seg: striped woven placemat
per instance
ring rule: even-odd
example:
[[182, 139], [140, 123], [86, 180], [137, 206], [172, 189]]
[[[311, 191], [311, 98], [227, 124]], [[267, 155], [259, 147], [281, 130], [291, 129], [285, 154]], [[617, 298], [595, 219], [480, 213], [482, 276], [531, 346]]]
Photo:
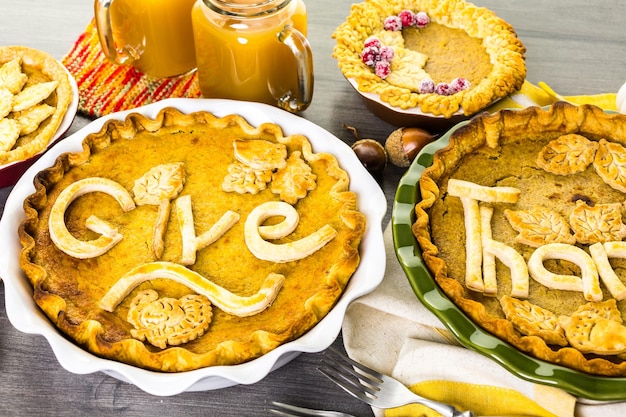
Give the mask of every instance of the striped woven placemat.
[[150, 77], [128, 65], [122, 66], [114, 64], [105, 57], [100, 45], [94, 19], [91, 20], [83, 34], [81, 34], [68, 54], [61, 61], [74, 77], [79, 88], [79, 100], [78, 111], [92, 117], [98, 117], [119, 111], [131, 109], [167, 98], [196, 98], [201, 96], [196, 72], [173, 78], [159, 79]]

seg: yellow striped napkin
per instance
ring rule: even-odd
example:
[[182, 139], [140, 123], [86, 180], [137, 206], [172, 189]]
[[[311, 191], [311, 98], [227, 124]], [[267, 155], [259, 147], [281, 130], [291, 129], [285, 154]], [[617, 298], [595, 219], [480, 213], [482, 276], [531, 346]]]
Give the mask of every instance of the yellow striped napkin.
[[[481, 416], [590, 417], [600, 417], [626, 415], [626, 403], [592, 403], [581, 401], [568, 393], [555, 387], [538, 384], [518, 378], [494, 361], [478, 353], [460, 346], [452, 335], [436, 317], [422, 305], [414, 294], [406, 277], [395, 255], [391, 226], [384, 231], [386, 254], [386, 270], [384, 279], [375, 291], [356, 300], [348, 308], [342, 329], [344, 345], [350, 357], [374, 369], [396, 378], [423, 396], [454, 404], [460, 409], [470, 409]], [[436, 412], [420, 406], [411, 405], [388, 410], [372, 408], [376, 417], [401, 416], [405, 417], [438, 416]]]
[[616, 93], [607, 93], [592, 95], [562, 96], [554, 91], [550, 86], [543, 82], [539, 82], [535, 85], [526, 80], [519, 91], [508, 96], [489, 107], [487, 111], [493, 112], [507, 108], [523, 108], [533, 106], [546, 106], [560, 100], [579, 105], [584, 104], [593, 104], [598, 106], [607, 111], [616, 111]]

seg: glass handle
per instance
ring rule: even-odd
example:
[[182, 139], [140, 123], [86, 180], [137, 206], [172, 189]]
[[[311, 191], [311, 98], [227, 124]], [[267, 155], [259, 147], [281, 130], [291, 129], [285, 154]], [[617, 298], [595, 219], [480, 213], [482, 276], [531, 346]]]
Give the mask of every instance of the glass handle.
[[106, 57], [117, 64], [122, 65], [129, 64], [139, 58], [139, 53], [133, 48], [124, 44], [120, 49], [116, 48], [116, 40], [114, 39], [111, 19], [110, 8], [114, 0], [95, 0], [94, 6], [96, 26], [101, 46]]
[[286, 25], [278, 35], [278, 40], [290, 48], [295, 58], [296, 62], [298, 89], [296, 94], [290, 91], [284, 94], [278, 101], [278, 107], [293, 113], [305, 110], [311, 102], [313, 93], [314, 79], [312, 50], [308, 41], [304, 35], [290, 25]]

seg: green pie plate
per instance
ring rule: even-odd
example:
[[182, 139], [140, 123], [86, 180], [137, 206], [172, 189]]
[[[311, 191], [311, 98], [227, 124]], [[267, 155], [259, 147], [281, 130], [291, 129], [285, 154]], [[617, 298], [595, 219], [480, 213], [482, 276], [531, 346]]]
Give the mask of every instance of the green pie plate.
[[606, 401], [626, 400], [626, 378], [595, 376], [533, 358], [482, 329], [464, 314], [442, 291], [436, 283], [423, 261], [418, 243], [411, 230], [411, 226], [415, 220], [414, 206], [420, 199], [419, 180], [424, 169], [431, 165], [434, 153], [448, 144], [451, 133], [468, 122], [466, 121], [458, 124], [438, 140], [423, 148], [400, 181], [396, 193], [392, 210], [392, 230], [396, 255], [417, 297], [453, 334], [462, 345], [490, 358], [518, 377], [533, 382], [560, 388], [583, 400]]

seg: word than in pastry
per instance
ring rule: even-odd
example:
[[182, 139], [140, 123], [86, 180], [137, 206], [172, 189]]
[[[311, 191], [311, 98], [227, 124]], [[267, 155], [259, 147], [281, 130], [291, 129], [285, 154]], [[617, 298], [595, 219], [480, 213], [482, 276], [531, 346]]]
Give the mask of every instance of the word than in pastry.
[[[626, 298], [626, 288], [609, 263], [609, 258], [614, 257], [626, 258], [626, 243], [621, 241], [597, 242], [589, 246], [589, 253], [573, 244], [556, 242], [541, 245], [532, 254], [527, 264], [520, 253], [511, 247], [492, 239], [490, 222], [493, 209], [487, 205], [478, 203], [515, 203], [520, 191], [512, 187], [488, 187], [457, 179], [450, 179], [448, 183], [448, 194], [460, 198], [464, 208], [464, 217], [466, 233], [466, 272], [465, 283], [468, 289], [494, 296], [497, 291], [497, 283], [495, 275], [495, 258], [500, 259], [511, 271], [512, 288], [511, 296], [525, 299], [528, 295], [529, 276], [547, 288], [582, 292], [587, 301], [601, 301], [603, 296], [600, 284], [600, 279], [615, 299], [620, 300]], [[582, 276], [556, 274], [545, 268], [544, 261], [551, 259], [566, 260], [578, 266]]]

